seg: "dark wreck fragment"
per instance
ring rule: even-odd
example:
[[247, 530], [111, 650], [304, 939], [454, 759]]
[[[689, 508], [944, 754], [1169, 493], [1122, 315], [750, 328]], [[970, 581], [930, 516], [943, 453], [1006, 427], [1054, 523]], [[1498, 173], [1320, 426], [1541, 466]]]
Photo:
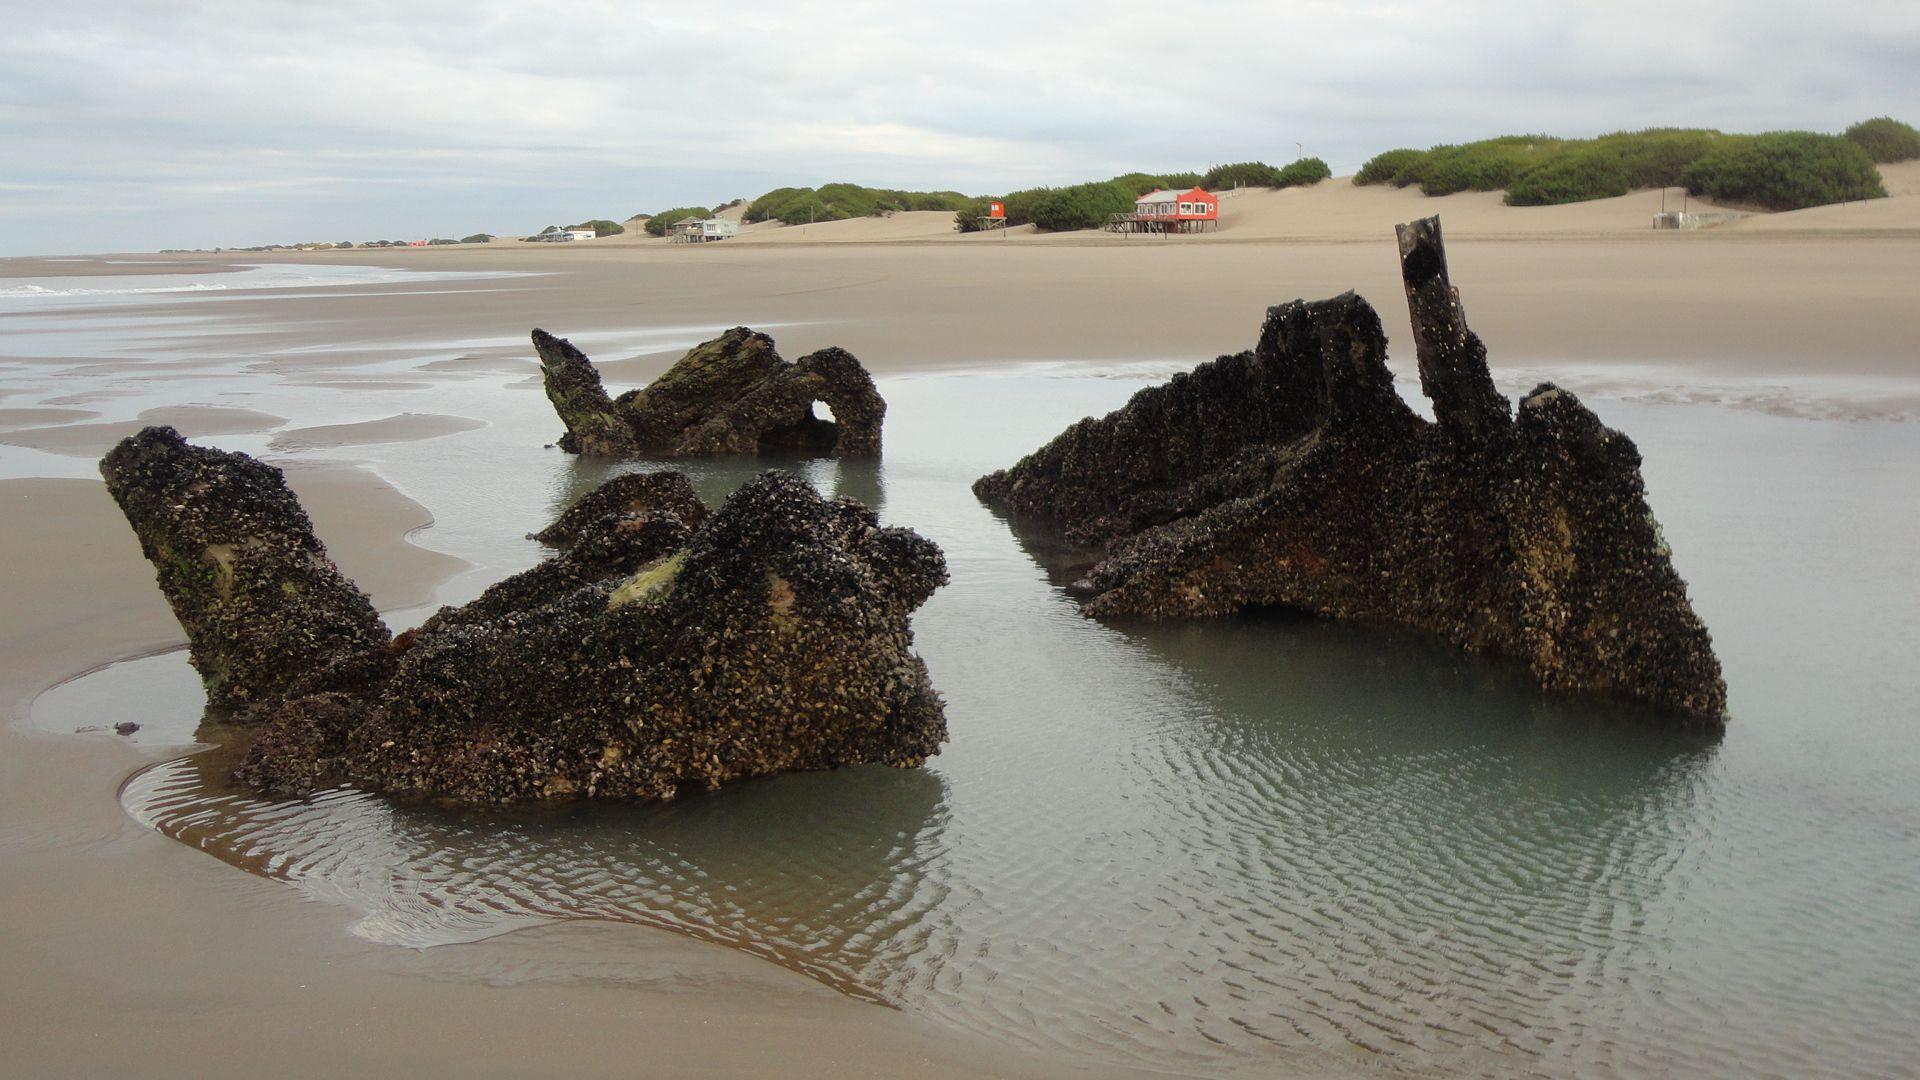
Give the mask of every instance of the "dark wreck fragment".
[[192, 660], [207, 682], [210, 702], [257, 732], [238, 777], [271, 793], [304, 793], [334, 778], [479, 803], [576, 796], [653, 800], [757, 775], [858, 764], [921, 765], [947, 737], [943, 705], [912, 645], [910, 615], [948, 578], [940, 549], [909, 530], [879, 527], [873, 512], [849, 499], [827, 500], [789, 473], [763, 472], [710, 513], [678, 475], [662, 474], [642, 485], [623, 478], [581, 501], [607, 512], [571, 528], [565, 551], [390, 640], [367, 599], [333, 567], [278, 470], [240, 454], [189, 446], [169, 429], [147, 429], [110, 453], [102, 466], [193, 643]]
[[107, 489], [122, 509], [157, 573], [158, 584], [188, 637], [191, 661], [203, 677], [211, 706], [235, 710], [280, 697], [330, 668], [346, 666], [388, 644], [389, 634], [366, 595], [339, 573], [279, 470], [244, 455], [188, 445], [172, 427], [149, 427], [123, 441], [100, 462]]
[[612, 478], [571, 505], [547, 528], [532, 535], [533, 539], [556, 547], [573, 544], [589, 526], [608, 516], [649, 512], [662, 512], [673, 515], [690, 528], [698, 527], [708, 515], [708, 510], [684, 474], [675, 470], [645, 473], [627, 473]]
[[1693, 610], [1645, 497], [1634, 443], [1606, 427], [1568, 391], [1543, 383], [1512, 409], [1493, 386], [1483, 344], [1469, 328], [1447, 273], [1439, 221], [1433, 217], [1398, 228], [1423, 392], [1433, 402], [1436, 423], [1414, 414], [1393, 389], [1380, 320], [1357, 294], [1270, 308], [1255, 350], [1218, 359], [1137, 394], [1115, 414], [1081, 421], [1013, 467], [979, 479], [973, 490], [986, 503], [1100, 553], [1076, 589], [1093, 617], [1214, 617], [1268, 605], [1340, 618], [1403, 625], [1430, 632], [1464, 649], [1520, 658], [1544, 688], [1627, 698], [1714, 723], [1723, 722], [1727, 692], [1708, 632]]
[[[538, 329], [531, 332], [548, 396], [568, 431], [558, 442], [563, 450], [584, 455], [665, 457], [751, 453], [773, 450], [851, 457], [878, 457], [886, 406], [869, 375], [852, 355], [838, 348], [823, 349], [790, 363], [779, 356], [770, 337], [739, 326], [694, 348], [648, 386], [610, 398], [589, 359], [569, 342]], [[832, 409], [832, 421], [814, 415], [816, 401]]]

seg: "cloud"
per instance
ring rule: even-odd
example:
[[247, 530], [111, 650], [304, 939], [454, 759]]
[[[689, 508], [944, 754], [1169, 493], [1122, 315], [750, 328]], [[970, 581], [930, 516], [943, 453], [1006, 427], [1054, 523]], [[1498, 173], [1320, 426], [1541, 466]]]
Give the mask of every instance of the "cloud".
[[1574, 135], [1659, 124], [1834, 130], [1866, 115], [1920, 113], [1911, 66], [1920, 52], [1920, 4], [1866, 0], [1809, 15], [1800, 3], [1401, 2], [964, 4], [574, 3], [552, 11], [518, 3], [310, 3], [98, 0], [83, 6], [0, 1], [9, 29], [0, 44], [0, 252], [251, 243], [309, 238], [510, 230], [832, 180], [981, 191], [1252, 158], [1287, 160], [1297, 142], [1346, 172], [1377, 150], [1528, 130]]

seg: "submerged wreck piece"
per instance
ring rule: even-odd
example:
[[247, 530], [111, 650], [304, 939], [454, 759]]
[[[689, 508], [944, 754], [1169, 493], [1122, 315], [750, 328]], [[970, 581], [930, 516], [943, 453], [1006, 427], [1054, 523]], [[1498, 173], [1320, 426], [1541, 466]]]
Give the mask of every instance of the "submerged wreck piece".
[[[610, 399], [589, 359], [569, 342], [538, 329], [531, 332], [548, 396], [568, 431], [558, 442], [566, 452], [604, 456], [664, 456], [750, 454], [769, 449], [850, 457], [879, 456], [886, 406], [869, 375], [852, 355], [838, 348], [823, 349], [790, 363], [779, 356], [770, 337], [739, 326], [693, 349], [647, 386]], [[815, 416], [814, 402], [824, 403], [833, 411], [832, 421]]]
[[241, 707], [237, 719], [258, 729], [238, 778], [279, 795], [308, 792], [333, 778], [479, 803], [563, 797], [659, 799], [752, 776], [865, 763], [918, 767], [946, 741], [945, 709], [912, 645], [910, 615], [948, 578], [940, 549], [908, 529], [880, 528], [872, 511], [848, 499], [827, 500], [790, 473], [764, 472], [710, 513], [680, 477], [655, 474], [652, 503], [638, 506], [631, 479], [588, 498], [606, 512], [572, 529], [567, 550], [390, 640], [365, 597], [333, 568], [279, 472], [242, 454], [189, 446], [172, 430], [152, 428], [124, 441], [102, 465], [189, 636], [213, 704]]
[[1167, 618], [1223, 615], [1265, 605], [1419, 628], [1465, 649], [1520, 658], [1543, 688], [1627, 698], [1714, 723], [1723, 722], [1727, 693], [1708, 632], [1694, 612], [1644, 496], [1639, 454], [1627, 436], [1608, 429], [1568, 391], [1543, 383], [1520, 401], [1516, 415], [1493, 386], [1481, 341], [1470, 331], [1447, 271], [1438, 220], [1430, 217], [1397, 230], [1423, 388], [1438, 422], [1415, 415], [1393, 389], [1381, 323], [1370, 305], [1353, 293], [1317, 302], [1295, 301], [1269, 309], [1256, 349], [1224, 357], [1138, 393], [1115, 414], [1081, 421], [1011, 468], [980, 478], [973, 490], [985, 503], [1099, 552], [1097, 564], [1074, 586], [1090, 616]]
[[628, 473], [612, 478], [571, 505], [546, 529], [532, 535], [533, 539], [552, 546], [566, 546], [574, 543], [585, 529], [606, 516], [658, 512], [670, 513], [690, 528], [699, 527], [709, 512], [683, 473], [672, 471], [648, 473]]

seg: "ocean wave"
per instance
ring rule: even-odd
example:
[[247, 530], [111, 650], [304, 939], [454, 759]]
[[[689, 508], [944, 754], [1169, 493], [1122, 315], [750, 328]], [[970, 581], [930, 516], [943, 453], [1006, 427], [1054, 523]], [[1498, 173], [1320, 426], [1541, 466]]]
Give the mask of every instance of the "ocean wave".
[[25, 298], [126, 295], [224, 290], [231, 287], [224, 283], [194, 282], [179, 285], [117, 288], [51, 288], [31, 284], [0, 288], [0, 298]]

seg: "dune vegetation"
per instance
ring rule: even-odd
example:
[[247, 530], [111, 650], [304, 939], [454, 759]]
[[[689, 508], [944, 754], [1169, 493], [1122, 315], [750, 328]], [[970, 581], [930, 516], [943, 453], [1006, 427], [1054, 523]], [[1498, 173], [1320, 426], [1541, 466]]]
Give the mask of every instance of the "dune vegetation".
[[[1508, 135], [1466, 143], [1386, 150], [1369, 159], [1352, 178], [1355, 185], [1417, 186], [1430, 197], [1466, 191], [1501, 191], [1511, 206], [1555, 205], [1615, 197], [1637, 190], [1677, 186], [1717, 201], [1772, 210], [1787, 210], [1886, 195], [1874, 163], [1920, 159], [1920, 131], [1890, 117], [1857, 122], [1841, 136], [1796, 131], [1733, 135], [1712, 129], [1660, 128], [1616, 132], [1592, 138], [1563, 138], [1542, 134]], [[953, 211], [957, 231], [974, 232], [987, 226], [989, 202], [1003, 203], [1006, 224], [1055, 231], [1099, 228], [1114, 214], [1130, 212], [1138, 195], [1157, 189], [1285, 188], [1320, 183], [1333, 175], [1324, 159], [1305, 157], [1278, 167], [1257, 161], [1215, 165], [1203, 173], [1128, 173], [1106, 180], [975, 197], [952, 191], [904, 191], [846, 183], [776, 188], [747, 203], [743, 221], [806, 224], [913, 211]], [[673, 222], [715, 214], [707, 207], [680, 207], [653, 214], [642, 226], [649, 235], [663, 237]], [[624, 231], [612, 221], [585, 222], [604, 236]]]
[[1660, 128], [1614, 133], [1590, 139], [1564, 139], [1546, 135], [1509, 135], [1470, 143], [1440, 145], [1424, 150], [1401, 148], [1375, 155], [1354, 175], [1354, 184], [1417, 185], [1425, 195], [1438, 196], [1463, 191], [1504, 191], [1509, 206], [1548, 205], [1614, 197], [1637, 189], [1683, 186], [1696, 195], [1780, 211], [1885, 195], [1871, 155], [1905, 153], [1904, 135], [1913, 135], [1912, 157], [1920, 157], [1920, 133], [1896, 121], [1884, 118], [1855, 125], [1844, 137], [1797, 131], [1753, 135], [1731, 134], [1709, 129]]
[[592, 228], [597, 238], [625, 233], [624, 226], [609, 219], [594, 219], [589, 221], [567, 226], [568, 230]]
[[966, 196], [954, 191], [918, 192], [871, 188], [849, 183], [831, 183], [818, 188], [802, 187], [778, 188], [755, 199], [746, 210], [744, 220], [748, 222], [778, 220], [788, 224], [800, 224], [880, 215], [893, 212], [955, 210], [971, 200]]
[[648, 217], [642, 228], [649, 236], [660, 237], [664, 236], [668, 227], [676, 222], [690, 218], [703, 219], [711, 216], [712, 212], [706, 207], [680, 207], [661, 211]]
[[1681, 179], [1690, 192], [1720, 201], [1752, 205], [1771, 210], [1785, 210], [1887, 196], [1876, 166], [1865, 150], [1845, 138], [1804, 132], [1767, 133], [1717, 147], [1688, 166]]
[[1003, 202], [1008, 226], [1031, 224], [1042, 230], [1057, 231], [1094, 228], [1104, 225], [1112, 214], [1131, 212], [1138, 196], [1157, 189], [1252, 187], [1280, 188], [1314, 183], [1331, 175], [1331, 169], [1319, 158], [1303, 158], [1279, 169], [1258, 161], [1217, 166], [1206, 173], [1129, 173], [1108, 180], [1053, 188], [1043, 187], [1014, 191], [995, 200], [984, 198], [971, 200], [956, 210], [955, 225], [960, 232], [976, 231], [983, 228], [990, 200]]
[[1896, 163], [1920, 158], [1920, 132], [1910, 125], [1889, 117], [1877, 117], [1854, 124], [1843, 133], [1843, 137], [1859, 145], [1875, 163]]

